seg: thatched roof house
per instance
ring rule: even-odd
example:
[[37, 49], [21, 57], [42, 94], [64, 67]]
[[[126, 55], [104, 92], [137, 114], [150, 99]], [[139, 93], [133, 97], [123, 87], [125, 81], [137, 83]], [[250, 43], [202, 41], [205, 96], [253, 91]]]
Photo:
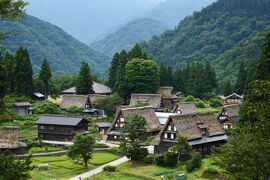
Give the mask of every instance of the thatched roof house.
[[88, 108], [92, 106], [91, 101], [88, 95], [63, 95], [62, 100], [60, 104], [60, 108], [63, 110], [65, 110], [73, 106], [75, 106], [81, 108]]
[[182, 103], [177, 103], [174, 108], [173, 111], [174, 113], [183, 114], [188, 114], [197, 113], [197, 109], [194, 103], [195, 102], [180, 102]]
[[[93, 82], [93, 90], [95, 94], [108, 95], [110, 95], [112, 91], [111, 90], [110, 88], [102, 84], [95, 82]], [[62, 94], [74, 94], [75, 96], [76, 92], [76, 88], [74, 87], [72, 87], [70, 88], [63, 91], [62, 90]]]
[[26, 144], [18, 141], [18, 127], [10, 126], [0, 126], [0, 153], [4, 152], [4, 151], [8, 150], [16, 154], [21, 154], [25, 152]]
[[227, 129], [231, 127], [236, 125], [239, 114], [240, 109], [240, 105], [238, 104], [233, 104], [231, 105], [226, 105], [222, 108], [218, 114], [218, 119], [221, 124], [223, 124], [224, 129]]
[[125, 123], [125, 118], [127, 118], [135, 115], [139, 115], [145, 118], [146, 122], [146, 126], [145, 127], [148, 133], [151, 134], [157, 134], [161, 129], [161, 125], [158, 118], [155, 113], [154, 109], [152, 107], [148, 106], [144, 107], [139, 107], [125, 108], [121, 108], [117, 110], [115, 118], [112, 124], [108, 130], [107, 132], [108, 138], [108, 140], [113, 141], [118, 141], [120, 136], [121, 130]]
[[177, 99], [177, 97], [174, 92], [173, 87], [168, 87], [162, 86], [162, 88], [161, 86], [157, 92], [157, 94], [161, 94], [162, 95], [162, 99], [168, 99], [172, 100]]
[[152, 143], [155, 147], [155, 152], [160, 153], [164, 152], [176, 142], [176, 135], [179, 134], [183, 136], [187, 137], [189, 144], [194, 148], [199, 150], [203, 153], [207, 153], [211, 151], [212, 146], [215, 145], [221, 144], [226, 142], [227, 137], [225, 134], [225, 132], [219, 122], [218, 122], [214, 113], [193, 113], [195, 114], [178, 115], [174, 116], [170, 116], [168, 120], [156, 138]]
[[107, 98], [105, 97], [109, 97], [107, 95], [95, 94], [89, 94], [89, 97], [92, 104], [95, 104], [96, 101], [102, 99]]
[[148, 105], [156, 109], [160, 108], [162, 96], [161, 94], [133, 94], [131, 95], [130, 104], [128, 105], [132, 106], [136, 106], [140, 104], [143, 104]]

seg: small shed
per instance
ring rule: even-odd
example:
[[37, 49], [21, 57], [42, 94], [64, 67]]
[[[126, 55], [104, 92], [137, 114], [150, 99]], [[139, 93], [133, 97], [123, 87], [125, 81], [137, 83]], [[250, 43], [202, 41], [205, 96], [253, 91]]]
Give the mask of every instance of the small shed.
[[33, 95], [33, 99], [37, 101], [44, 101], [45, 99], [45, 95], [44, 95], [39, 92], [34, 92]]
[[32, 111], [31, 104], [28, 102], [17, 102], [13, 104], [13, 108], [14, 112], [16, 112], [18, 114], [24, 115], [28, 114], [32, 114], [33, 110]]
[[99, 132], [100, 135], [104, 135], [111, 125], [111, 123], [105, 122], [98, 122], [100, 123], [96, 123], [95, 126]]

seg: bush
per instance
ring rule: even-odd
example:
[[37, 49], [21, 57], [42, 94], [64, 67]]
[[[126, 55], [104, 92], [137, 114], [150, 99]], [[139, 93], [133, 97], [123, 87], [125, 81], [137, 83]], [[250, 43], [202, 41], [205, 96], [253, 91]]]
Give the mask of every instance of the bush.
[[105, 144], [99, 143], [98, 143], [94, 145], [94, 148], [109, 148], [109, 146]]
[[116, 95], [111, 95], [113, 96], [109, 96], [105, 98], [100, 99], [96, 101], [95, 100], [96, 108], [104, 109], [105, 111], [108, 115], [109, 116], [114, 115], [115, 112], [117, 107], [121, 105], [122, 105], [123, 101], [123, 100], [120, 96]]
[[154, 164], [160, 166], [164, 166], [165, 165], [164, 160], [164, 156], [162, 155], [157, 155], [154, 159]]
[[110, 151], [110, 153], [117, 155], [122, 155], [123, 153], [121, 148], [117, 147], [112, 147]]
[[58, 107], [59, 106], [49, 101], [43, 101], [45, 102], [37, 103], [36, 103], [32, 105], [34, 114], [59, 114], [60, 112], [60, 108]]
[[88, 127], [88, 130], [90, 134], [93, 134], [98, 132], [98, 130], [94, 127]]
[[217, 169], [211, 167], [203, 171], [202, 176], [202, 178], [209, 178], [210, 179], [217, 178], [219, 175], [220, 174]]
[[161, 171], [157, 171], [153, 172], [154, 177], [155, 176], [158, 176], [170, 174], [174, 173], [174, 170], [163, 170]]
[[210, 106], [215, 108], [220, 107], [223, 105], [223, 100], [221, 98], [217, 97], [215, 98], [213, 98], [209, 100], [210, 104]]
[[187, 172], [191, 172], [195, 170], [197, 168], [201, 167], [202, 158], [200, 154], [198, 152], [194, 152], [192, 155], [192, 159], [186, 162], [186, 168]]
[[196, 99], [194, 102], [196, 107], [199, 108], [206, 108], [206, 107], [205, 103], [201, 100], [200, 99]]
[[103, 171], [110, 172], [115, 172], [116, 171], [116, 167], [114, 166], [105, 166], [103, 169]]
[[66, 110], [67, 114], [76, 115], [82, 115], [83, 113], [84, 108], [80, 108], [75, 106], [72, 106], [70, 107]]
[[176, 166], [178, 162], [177, 159], [177, 154], [176, 154], [172, 152], [166, 152], [164, 155], [164, 162], [165, 166], [167, 166], [171, 167]]
[[144, 158], [143, 162], [146, 164], [153, 164], [154, 162], [154, 160], [156, 156], [153, 154], [149, 154]]

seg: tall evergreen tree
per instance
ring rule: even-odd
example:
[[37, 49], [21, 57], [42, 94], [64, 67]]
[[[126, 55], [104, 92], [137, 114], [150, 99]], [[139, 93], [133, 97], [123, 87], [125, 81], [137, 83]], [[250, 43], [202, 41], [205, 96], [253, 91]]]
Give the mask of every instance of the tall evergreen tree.
[[81, 95], [91, 94], [94, 93], [93, 88], [93, 84], [90, 73], [90, 69], [88, 63], [84, 62], [82, 62], [82, 63], [79, 74], [77, 78], [76, 85], [76, 94]]
[[15, 92], [15, 70], [14, 72], [15, 64], [13, 55], [7, 52], [6, 53], [3, 58], [3, 61], [5, 65], [7, 72], [7, 93], [11, 94]]
[[45, 98], [47, 98], [47, 96], [49, 89], [49, 80], [51, 79], [52, 75], [49, 65], [46, 59], [44, 59], [43, 64], [42, 62], [41, 69], [39, 75], [39, 79], [43, 82], [45, 89], [44, 88]]
[[270, 79], [270, 33], [269, 31], [265, 40], [262, 48], [261, 53], [259, 60], [257, 64], [257, 68], [256, 70], [254, 79], [259, 80], [266, 80]]
[[161, 63], [160, 68], [159, 66], [160, 81], [160, 86], [165, 86], [167, 83], [167, 69], [165, 65], [163, 64], [165, 63]]
[[174, 79], [173, 74], [173, 70], [171, 66], [168, 66], [167, 71], [167, 83], [164, 85], [169, 86], [173, 86]]
[[210, 89], [215, 89], [217, 87], [217, 83], [215, 71], [214, 70], [209, 62], [208, 61], [205, 65], [204, 72], [205, 70], [205, 84], [207, 87], [205, 88]]
[[146, 55], [147, 54], [143, 54], [142, 49], [139, 45], [140, 44], [135, 44], [135, 46], [131, 49], [129, 53], [129, 57], [130, 59], [139, 58], [143, 59], [147, 58]]
[[112, 89], [114, 90], [114, 88], [116, 81], [117, 73], [117, 69], [119, 65], [119, 54], [120, 53], [116, 52], [113, 57], [112, 62], [111, 60], [111, 65], [109, 69], [108, 78], [108, 86]]
[[244, 92], [247, 80], [247, 73], [244, 66], [243, 62], [241, 62], [239, 69], [239, 70], [236, 83], [234, 88], [236, 93], [240, 94], [241, 96]]
[[229, 80], [227, 80], [224, 86], [224, 92], [223, 90], [224, 96], [227, 96], [233, 93], [233, 91], [232, 86]]
[[30, 96], [32, 95], [33, 87], [33, 74], [31, 62], [29, 56], [27, 49], [24, 49], [21, 47], [16, 51], [15, 56], [15, 92], [17, 95], [26, 96]]
[[6, 68], [2, 59], [1, 57], [0, 60], [0, 98], [4, 97], [6, 93], [7, 89], [6, 86], [7, 88], [7, 73]]
[[178, 91], [186, 92], [185, 91], [184, 76], [184, 74], [182, 70], [181, 69], [177, 69], [174, 74], [174, 88]]

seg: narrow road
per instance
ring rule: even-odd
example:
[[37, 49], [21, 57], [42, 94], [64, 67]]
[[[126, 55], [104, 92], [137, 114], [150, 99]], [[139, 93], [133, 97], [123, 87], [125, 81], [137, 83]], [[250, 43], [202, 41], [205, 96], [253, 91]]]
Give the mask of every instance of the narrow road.
[[111, 162], [98, 167], [98, 168], [92, 170], [85, 173], [79, 175], [68, 180], [81, 180], [92, 176], [100, 173], [104, 171], [103, 170], [104, 167], [109, 165], [110, 166], [116, 166], [129, 161], [130, 160], [126, 157], [121, 157], [123, 158], [120, 158], [116, 160]]

